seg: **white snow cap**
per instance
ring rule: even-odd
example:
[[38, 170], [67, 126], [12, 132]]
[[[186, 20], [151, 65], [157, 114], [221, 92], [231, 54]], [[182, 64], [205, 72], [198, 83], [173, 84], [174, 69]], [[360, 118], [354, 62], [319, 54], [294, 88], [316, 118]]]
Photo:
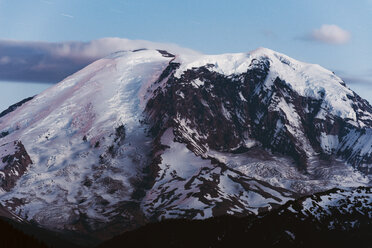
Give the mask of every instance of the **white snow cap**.
[[[176, 77], [180, 77], [185, 71], [190, 69], [208, 65], [214, 65], [208, 69], [227, 76], [244, 73], [250, 68], [253, 60], [265, 58], [270, 62], [270, 71], [267, 79], [265, 83], [267, 88], [271, 88], [274, 80], [278, 78], [286, 82], [290, 88], [296, 91], [299, 95], [316, 99], [324, 99], [321, 113], [326, 113], [327, 112], [339, 117], [349, 119], [351, 124], [358, 125], [355, 111], [352, 106], [353, 102], [347, 97], [355, 94], [343, 84], [343, 80], [332, 72], [316, 64], [311, 64], [298, 61], [285, 55], [266, 48], [261, 47], [248, 53], [223, 54], [219, 55], [184, 55], [175, 59], [182, 64], [175, 74]], [[324, 118], [323, 114], [319, 114], [318, 118]]]

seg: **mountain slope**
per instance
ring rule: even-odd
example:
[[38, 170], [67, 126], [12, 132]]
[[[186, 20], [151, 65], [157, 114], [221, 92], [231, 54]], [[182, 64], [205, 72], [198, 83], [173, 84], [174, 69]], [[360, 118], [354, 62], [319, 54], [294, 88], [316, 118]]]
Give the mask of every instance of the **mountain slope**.
[[[90, 232], [90, 225], [93, 225], [95, 230], [108, 223], [121, 220], [128, 226], [136, 226], [143, 222], [137, 202], [131, 199], [136, 183], [141, 180], [141, 171], [147, 163], [148, 152], [151, 148], [151, 138], [146, 136], [145, 126], [137, 122], [141, 115], [141, 100], [137, 96], [145, 86], [155, 80], [166, 66], [170, 59], [162, 56], [156, 51], [148, 51], [145, 58], [142, 52], [125, 53], [126, 59], [120, 54], [98, 61], [59, 84], [44, 92], [0, 120], [1, 129], [9, 133], [1, 142], [22, 140], [33, 163], [25, 175], [19, 179], [18, 184], [2, 196], [2, 202], [23, 218], [35, 221], [43, 226], [55, 229], [81, 229], [86, 232]], [[135, 214], [137, 220], [131, 220]], [[89, 219], [88, 224], [83, 221]]]
[[179, 218], [200, 219], [228, 214], [240, 216], [254, 215], [275, 208], [302, 195], [326, 190], [337, 186], [347, 187], [369, 184], [371, 161], [372, 107], [344, 85], [341, 79], [320, 66], [303, 63], [267, 49], [259, 49], [247, 54], [205, 55], [174, 55], [162, 50], [140, 50], [119, 52], [94, 63], [0, 117], [0, 145], [1, 203], [22, 219], [35, 222], [46, 228], [62, 232], [75, 232], [105, 239], [117, 234], [163, 218]]

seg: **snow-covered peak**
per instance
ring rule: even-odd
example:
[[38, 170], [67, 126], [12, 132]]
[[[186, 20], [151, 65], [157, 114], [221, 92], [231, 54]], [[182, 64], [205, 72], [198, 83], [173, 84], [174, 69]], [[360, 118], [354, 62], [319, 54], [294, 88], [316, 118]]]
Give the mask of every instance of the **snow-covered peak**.
[[238, 74], [246, 72], [251, 62], [249, 54], [243, 53], [230, 53], [232, 54], [210, 55], [205, 55], [189, 56], [187, 55], [179, 57], [174, 61], [182, 64], [175, 74], [176, 77], [180, 77], [184, 71], [191, 69], [205, 66], [209, 66], [211, 70], [212, 70], [221, 74], [226, 75]]
[[[56, 120], [50, 116], [57, 117], [60, 121], [62, 117], [68, 119], [75, 113], [83, 112], [87, 114], [87, 110], [83, 110], [80, 108], [93, 108], [95, 118], [94, 119], [97, 123], [106, 118], [110, 119], [112, 110], [123, 108], [125, 102], [128, 101], [128, 94], [132, 91], [137, 93], [132, 100], [136, 98], [140, 101], [150, 83], [156, 80], [171, 59], [163, 56], [156, 50], [142, 50], [135, 52], [125, 51], [116, 53], [99, 60], [93, 63], [50, 88], [41, 93], [18, 109], [0, 119], [0, 130], [5, 130], [11, 133], [17, 130], [18, 133], [25, 128], [29, 128], [34, 125], [40, 126], [41, 123], [49, 124], [55, 126], [52, 122]], [[129, 91], [125, 92], [125, 88], [130, 84], [132, 85]], [[139, 113], [144, 109], [138, 109]], [[121, 117], [117, 116], [118, 122]]]
[[327, 112], [339, 117], [349, 119], [351, 124], [358, 125], [364, 125], [357, 122], [357, 114], [353, 108], [353, 102], [350, 98], [354, 96], [353, 92], [345, 86], [342, 80], [332, 72], [316, 64], [311, 64], [298, 61], [285, 55], [266, 48], [259, 48], [248, 53], [239, 53], [215, 55], [196, 55], [189, 56], [185, 55], [177, 58], [175, 61], [181, 63], [180, 67], [175, 74], [176, 77], [181, 77], [184, 72], [193, 68], [206, 67], [210, 70], [226, 76], [238, 75], [247, 72], [247, 70], [255, 66], [255, 61], [267, 60], [270, 64], [270, 68], [269, 75], [265, 83], [267, 89], [270, 89], [274, 81], [278, 78], [286, 82], [288, 86], [294, 90], [301, 96], [319, 100], [323, 99], [324, 103], [322, 107], [323, 111], [319, 114], [318, 118], [324, 118]]
[[291, 58], [285, 55], [268, 48], [263, 47], [259, 47], [249, 52], [248, 53], [252, 56], [259, 57], [264, 56], [268, 57], [273, 56], [280, 56], [287, 57], [289, 59]]
[[289, 87], [296, 91], [299, 95], [319, 100], [323, 100], [322, 110], [317, 118], [324, 118], [329, 113], [342, 118], [350, 119], [351, 123], [358, 126], [361, 123], [357, 123], [357, 114], [353, 108], [353, 101], [349, 98], [353, 98], [354, 94], [350, 89], [346, 87], [342, 80], [332, 72], [316, 64], [311, 64], [298, 61], [287, 56], [268, 49], [261, 48], [251, 53], [252, 57], [257, 59], [267, 57], [270, 62], [270, 72], [269, 77], [265, 84], [269, 87], [277, 77], [278, 78], [286, 82]]

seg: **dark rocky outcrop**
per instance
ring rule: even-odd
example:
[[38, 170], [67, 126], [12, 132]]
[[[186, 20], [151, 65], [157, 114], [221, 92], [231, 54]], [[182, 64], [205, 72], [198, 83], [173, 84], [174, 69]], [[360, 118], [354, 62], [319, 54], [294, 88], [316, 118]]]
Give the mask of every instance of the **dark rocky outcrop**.
[[6, 191], [10, 190], [14, 187], [17, 182], [23, 175], [27, 170], [28, 166], [32, 164], [31, 158], [29, 156], [26, 150], [21, 141], [14, 141], [14, 142], [2, 145], [3, 147], [5, 146], [9, 149], [15, 151], [5, 156], [0, 158], [3, 165], [0, 169], [0, 187]]
[[[0, 113], [0, 118], [12, 112], [25, 103], [33, 99], [34, 97], [35, 96], [26, 98], [19, 102], [12, 105], [5, 110]], [[0, 137], [1, 139], [1, 135]]]

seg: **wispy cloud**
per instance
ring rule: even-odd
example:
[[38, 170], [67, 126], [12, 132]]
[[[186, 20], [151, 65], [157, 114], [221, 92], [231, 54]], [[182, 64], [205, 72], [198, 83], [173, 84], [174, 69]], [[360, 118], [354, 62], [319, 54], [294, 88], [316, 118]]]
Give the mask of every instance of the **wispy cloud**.
[[341, 76], [344, 81], [348, 84], [353, 85], [353, 84], [366, 85], [372, 86], [372, 80], [371, 76], [370, 78], [362, 76], [348, 75], [344, 75], [346, 76]]
[[111, 12], [122, 15], [122, 14], [126, 14], [126, 12], [122, 10], [118, 9], [110, 9]]
[[370, 71], [360, 72], [359, 74], [355, 74], [348, 72], [340, 70], [335, 70], [336, 75], [340, 76], [345, 83], [349, 87], [353, 90], [359, 95], [363, 98], [369, 101], [369, 103], [372, 103], [372, 97], [370, 93], [372, 90], [372, 75]]
[[339, 45], [341, 44], [345, 44], [349, 42], [351, 38], [351, 35], [349, 31], [345, 30], [340, 27], [336, 25], [331, 25], [325, 24], [320, 27], [320, 28], [312, 30], [312, 32], [304, 37], [302, 39], [320, 42], [330, 44], [335, 44]]
[[198, 53], [190, 49], [182, 48], [173, 44], [160, 43], [138, 40], [132, 40], [116, 38], [105, 38], [103, 39], [95, 40], [88, 42], [63, 42], [59, 43], [37, 42], [30, 42], [10, 40], [0, 40], [0, 80], [42, 82], [57, 82], [68, 76], [96, 60], [106, 56], [114, 52], [125, 50], [133, 50], [142, 48], [153, 49], [163, 49], [175, 54], [186, 53]]
[[7, 56], [3, 56], [1, 57], [0, 58], [0, 65], [5, 65], [11, 62], [10, 58]]
[[349, 85], [363, 85], [372, 87], [372, 73], [369, 71], [364, 72], [357, 75], [340, 70], [334, 70], [335, 73], [342, 78], [345, 83]]
[[201, 22], [194, 20], [190, 20], [189, 23], [195, 25], [201, 25]]
[[75, 17], [71, 15], [70, 14], [62, 13], [61, 13], [61, 16], [73, 19]]
[[363, 75], [343, 74], [339, 74], [343, 80], [350, 88], [354, 90], [363, 98], [372, 103], [372, 97], [370, 93], [372, 90], [372, 76], [367, 74]]
[[52, 4], [54, 3], [52, 1], [44, 0], [40, 0], [40, 2], [51, 5]]
[[277, 38], [277, 34], [272, 30], [268, 29], [264, 29], [266, 30], [261, 30], [260, 33], [267, 38], [271, 38], [272, 39]]

